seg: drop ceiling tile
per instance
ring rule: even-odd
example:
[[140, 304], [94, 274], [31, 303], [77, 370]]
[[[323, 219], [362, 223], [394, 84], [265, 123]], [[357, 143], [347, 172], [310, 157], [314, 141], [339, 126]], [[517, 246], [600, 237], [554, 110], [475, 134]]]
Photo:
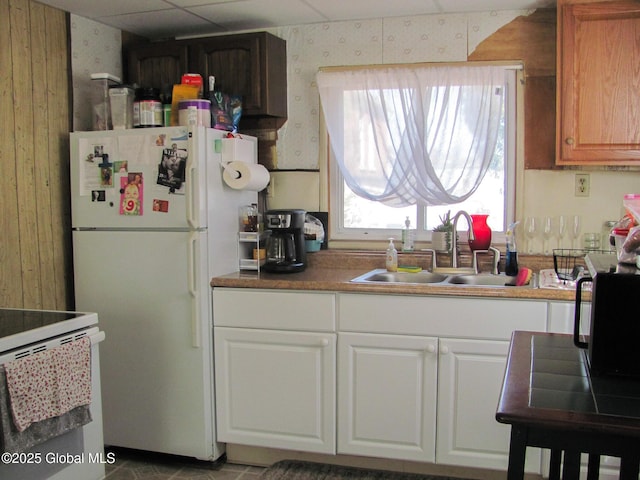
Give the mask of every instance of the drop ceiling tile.
[[439, 4], [443, 12], [469, 12], [480, 11], [503, 10], [512, 10], [540, 8], [545, 8], [555, 5], [556, 0], [510, 0], [506, 3], [505, 0], [483, 0], [481, 3], [476, 0], [433, 0]]
[[405, 16], [426, 14], [441, 13], [434, 1], [430, 0], [407, 0], [379, 1], [373, 2], [370, 0], [304, 0], [312, 7], [330, 20], [335, 21], [353, 19], [376, 18], [398, 16]]
[[225, 30], [222, 27], [190, 13], [179, 9], [172, 9], [159, 11], [97, 18], [96, 20], [120, 29], [138, 34], [153, 39], [167, 37], [190, 36], [219, 33]]
[[297, 0], [243, 0], [234, 2], [221, 4], [204, 5], [197, 7], [188, 7], [187, 10], [210, 20], [218, 24], [223, 25], [229, 30], [235, 30], [272, 27], [283, 25], [294, 25], [327, 21], [327, 19], [315, 11], [304, 2]]
[[100, 17], [161, 10], [173, 8], [172, 5], [163, 0], [135, 0], [137, 1], [126, 0], [39, 0], [43, 3], [65, 11], [71, 12], [77, 15], [93, 19]]

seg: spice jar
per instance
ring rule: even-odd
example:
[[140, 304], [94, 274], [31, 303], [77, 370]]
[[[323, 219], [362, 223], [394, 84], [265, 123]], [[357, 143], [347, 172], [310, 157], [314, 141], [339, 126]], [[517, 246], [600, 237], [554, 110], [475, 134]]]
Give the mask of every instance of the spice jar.
[[133, 124], [134, 128], [156, 127], [162, 127], [164, 122], [163, 119], [163, 110], [162, 103], [158, 89], [150, 87], [142, 87], [135, 90], [135, 97], [133, 105]]
[[240, 208], [240, 231], [245, 232], [258, 232], [258, 211], [257, 204], [251, 204]]

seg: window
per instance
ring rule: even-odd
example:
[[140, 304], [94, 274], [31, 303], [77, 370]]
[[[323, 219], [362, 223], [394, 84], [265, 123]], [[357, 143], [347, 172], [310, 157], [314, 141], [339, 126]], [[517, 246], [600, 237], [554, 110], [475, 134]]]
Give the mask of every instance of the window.
[[[440, 216], [450, 210], [452, 215], [461, 209], [471, 213], [489, 213], [489, 224], [494, 232], [494, 241], [504, 240], [503, 233], [513, 218], [515, 175], [516, 125], [516, 92], [518, 71], [514, 68], [504, 68], [504, 87], [501, 92], [504, 97], [500, 118], [496, 147], [492, 153], [488, 169], [476, 191], [463, 202], [449, 205], [429, 206], [422, 202], [402, 207], [393, 207], [358, 196], [348, 187], [338, 165], [333, 151], [330, 147], [329, 159], [330, 185], [329, 189], [331, 236], [331, 240], [384, 240], [391, 236], [398, 238], [400, 229], [404, 228], [406, 217], [410, 220], [412, 229], [416, 229], [416, 241], [430, 241], [431, 230], [440, 223]], [[349, 155], [348, 148], [357, 148], [362, 158], [367, 158], [370, 149], [375, 148], [373, 140], [364, 136], [360, 140], [344, 146], [345, 154]], [[349, 118], [349, 101], [344, 100], [343, 128], [347, 128], [357, 120]], [[398, 118], [393, 121], [404, 126]], [[366, 162], [362, 168], [366, 169]]]

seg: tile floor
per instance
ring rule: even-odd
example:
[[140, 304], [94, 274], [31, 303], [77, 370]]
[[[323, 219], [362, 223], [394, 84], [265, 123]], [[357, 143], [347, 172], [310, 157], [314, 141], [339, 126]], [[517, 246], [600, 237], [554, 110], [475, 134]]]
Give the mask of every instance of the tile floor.
[[140, 479], [149, 480], [257, 480], [264, 469], [259, 467], [232, 464], [228, 464], [223, 461], [213, 462], [198, 461], [194, 459], [119, 449], [107, 450], [115, 456], [115, 463], [111, 465], [106, 464], [106, 475], [105, 480], [136, 480]]

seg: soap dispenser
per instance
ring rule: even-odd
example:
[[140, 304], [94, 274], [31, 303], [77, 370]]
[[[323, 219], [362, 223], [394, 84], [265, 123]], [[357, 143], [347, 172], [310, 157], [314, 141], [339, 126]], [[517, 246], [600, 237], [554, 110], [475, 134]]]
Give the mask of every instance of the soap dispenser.
[[506, 235], [506, 257], [505, 274], [509, 276], [516, 276], [519, 270], [517, 258], [517, 250], [515, 236], [515, 228], [519, 222], [515, 222], [510, 224], [507, 230]]
[[393, 242], [394, 238], [389, 238], [389, 243], [388, 247], [386, 251], [386, 267], [387, 271], [392, 272], [396, 272], [398, 268], [398, 260], [397, 251], [395, 247]]

